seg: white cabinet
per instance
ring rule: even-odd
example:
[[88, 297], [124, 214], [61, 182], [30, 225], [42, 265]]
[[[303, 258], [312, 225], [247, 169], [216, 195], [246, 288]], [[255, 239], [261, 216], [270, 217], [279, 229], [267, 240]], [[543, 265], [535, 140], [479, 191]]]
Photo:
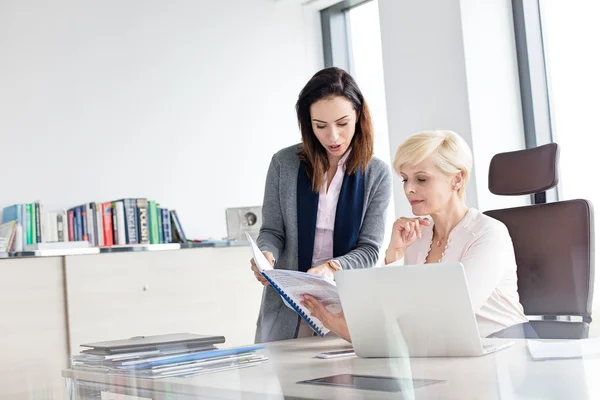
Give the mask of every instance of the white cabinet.
[[68, 344], [63, 275], [63, 257], [29, 258], [0, 260], [0, 354], [2, 358], [0, 365], [0, 399], [61, 399], [64, 394], [64, 382], [61, 376], [61, 371], [68, 366]]
[[69, 324], [71, 353], [79, 353], [81, 343], [176, 332], [222, 335], [226, 337], [225, 347], [253, 343], [257, 317], [262, 293], [262, 286], [255, 279], [249, 267], [250, 251], [248, 247], [228, 247], [149, 252], [134, 252], [65, 257], [67, 308]]

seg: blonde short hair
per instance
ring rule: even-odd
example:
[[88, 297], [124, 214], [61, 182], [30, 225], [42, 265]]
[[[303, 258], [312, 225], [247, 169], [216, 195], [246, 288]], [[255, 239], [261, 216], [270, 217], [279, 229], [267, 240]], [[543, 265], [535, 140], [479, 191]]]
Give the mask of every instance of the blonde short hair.
[[453, 131], [447, 130], [433, 130], [420, 132], [409, 136], [397, 149], [393, 165], [395, 171], [400, 175], [400, 169], [405, 164], [417, 165], [432, 155], [436, 166], [443, 172], [449, 175], [462, 172], [463, 183], [458, 190], [458, 194], [461, 199], [465, 199], [466, 187], [470, 177], [473, 161], [472, 153], [470, 147], [462, 137]]

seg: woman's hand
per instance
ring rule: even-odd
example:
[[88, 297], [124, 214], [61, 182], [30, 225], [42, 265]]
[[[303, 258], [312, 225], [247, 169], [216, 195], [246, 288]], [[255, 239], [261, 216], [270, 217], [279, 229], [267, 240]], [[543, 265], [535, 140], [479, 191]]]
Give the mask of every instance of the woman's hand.
[[325, 263], [318, 266], [312, 268], [307, 271], [308, 274], [323, 276], [332, 280], [334, 280], [334, 270], [326, 263]]
[[333, 314], [324, 307], [322, 303], [310, 295], [306, 294], [301, 296], [301, 305], [307, 308], [312, 316], [320, 320], [323, 324], [326, 327], [336, 334], [339, 337], [351, 343], [350, 335], [343, 311], [337, 314]]
[[385, 264], [388, 264], [398, 260], [404, 256], [404, 251], [414, 243], [417, 239], [421, 238], [422, 230], [423, 226], [430, 226], [430, 221], [426, 218], [405, 218], [403, 217], [396, 220], [393, 225], [392, 234], [389, 246], [386, 252]]
[[[255, 263], [254, 259], [250, 259], [251, 264], [251, 268], [253, 272], [256, 279], [265, 286], [270, 285], [268, 281], [263, 277]], [[273, 267], [275, 262], [273, 254], [270, 252], [266, 251], [262, 253], [271, 264]]]

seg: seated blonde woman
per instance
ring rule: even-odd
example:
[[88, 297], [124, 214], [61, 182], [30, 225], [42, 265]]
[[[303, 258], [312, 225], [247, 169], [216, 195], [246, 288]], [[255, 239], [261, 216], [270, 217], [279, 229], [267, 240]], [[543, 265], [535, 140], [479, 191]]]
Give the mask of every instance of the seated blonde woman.
[[[404, 191], [416, 218], [400, 218], [395, 221], [391, 238], [385, 257], [385, 266], [391, 266], [446, 262], [461, 262], [464, 266], [473, 305], [481, 336], [486, 337], [509, 327], [527, 323], [517, 290], [516, 264], [512, 242], [507, 229], [502, 223], [483, 214], [476, 209], [466, 207], [465, 194], [472, 167], [471, 149], [459, 135], [451, 131], [431, 131], [413, 134], [398, 148], [394, 162], [394, 170], [404, 181]], [[302, 304], [330, 330], [347, 341], [351, 340], [343, 312], [336, 315], [329, 312], [313, 296], [305, 295]]]

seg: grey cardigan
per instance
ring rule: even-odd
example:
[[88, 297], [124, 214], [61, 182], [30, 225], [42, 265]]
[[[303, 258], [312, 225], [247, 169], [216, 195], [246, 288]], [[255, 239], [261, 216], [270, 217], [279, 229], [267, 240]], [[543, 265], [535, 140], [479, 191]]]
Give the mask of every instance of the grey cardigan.
[[[297, 190], [297, 180], [300, 163], [298, 155], [302, 145], [294, 145], [278, 152], [272, 157], [267, 176], [262, 212], [263, 221], [257, 243], [261, 250], [272, 252], [276, 261], [275, 268], [294, 270], [298, 270]], [[364, 203], [361, 227], [356, 247], [344, 256], [336, 258], [344, 269], [363, 268], [373, 267], [377, 263], [381, 244], [384, 238], [385, 224], [385, 213], [391, 197], [391, 173], [385, 162], [373, 157], [365, 170]], [[263, 292], [262, 303], [258, 319], [255, 339], [257, 343], [295, 338], [300, 318], [294, 311], [284, 305], [283, 300], [271, 286], [266, 286]]]

